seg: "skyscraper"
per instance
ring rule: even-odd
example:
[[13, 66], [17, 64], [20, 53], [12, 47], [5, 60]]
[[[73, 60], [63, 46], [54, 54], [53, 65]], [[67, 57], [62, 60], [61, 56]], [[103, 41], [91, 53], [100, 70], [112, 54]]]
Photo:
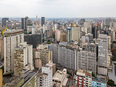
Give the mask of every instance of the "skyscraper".
[[110, 49], [111, 51], [110, 45], [111, 47], [111, 40], [110, 36], [108, 36], [105, 34], [101, 34], [99, 35], [98, 44], [98, 73], [103, 75], [107, 75], [108, 69], [109, 65], [110, 67], [110, 63], [111, 57], [110, 59], [111, 55], [111, 53]]
[[26, 18], [21, 18], [21, 29], [27, 30], [25, 29], [27, 29], [27, 25], [26, 20], [27, 22], [28, 17], [24, 17]]
[[41, 17], [41, 25], [42, 27], [45, 23], [45, 17]]
[[6, 21], [10, 20], [8, 19], [10, 18], [2, 18], [2, 27], [6, 27]]

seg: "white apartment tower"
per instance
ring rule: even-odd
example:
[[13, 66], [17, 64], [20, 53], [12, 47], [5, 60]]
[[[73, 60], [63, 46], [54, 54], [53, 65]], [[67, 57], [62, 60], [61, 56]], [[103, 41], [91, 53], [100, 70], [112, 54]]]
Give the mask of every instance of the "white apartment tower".
[[43, 66], [42, 69], [42, 74], [39, 78], [38, 80], [39, 86], [40, 87], [52, 87], [52, 67], [47, 66]]
[[23, 30], [19, 29], [21, 30], [13, 30], [5, 31], [4, 34], [4, 73], [11, 72], [15, 71], [14, 70], [14, 48], [17, 47], [20, 43], [24, 42], [24, 34]]

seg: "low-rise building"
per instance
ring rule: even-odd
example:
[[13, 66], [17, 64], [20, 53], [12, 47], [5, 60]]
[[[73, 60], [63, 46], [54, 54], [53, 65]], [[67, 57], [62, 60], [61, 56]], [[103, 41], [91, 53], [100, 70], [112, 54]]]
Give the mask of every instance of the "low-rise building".
[[106, 81], [104, 81], [100, 79], [96, 78], [92, 78], [92, 80], [91, 85], [92, 83], [91, 87], [107, 87], [107, 85]]
[[68, 81], [66, 69], [62, 70], [64, 71], [57, 70], [54, 76], [53, 77], [53, 87], [66, 87], [67, 81]]

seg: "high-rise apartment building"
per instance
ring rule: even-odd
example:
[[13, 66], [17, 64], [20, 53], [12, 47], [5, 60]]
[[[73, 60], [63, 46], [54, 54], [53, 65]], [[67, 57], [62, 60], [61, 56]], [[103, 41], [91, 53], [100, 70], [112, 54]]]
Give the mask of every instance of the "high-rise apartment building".
[[72, 41], [79, 41], [80, 39], [80, 27], [74, 27], [70, 28], [72, 29]]
[[51, 67], [46, 66], [42, 67], [42, 73], [39, 75], [38, 82], [39, 87], [52, 87], [52, 67]]
[[41, 26], [45, 25], [45, 17], [41, 17]]
[[8, 19], [10, 18], [2, 18], [2, 27], [6, 27], [6, 21], [10, 20]]
[[13, 30], [5, 31], [4, 34], [4, 73], [10, 72], [14, 71], [14, 51], [15, 47], [19, 46], [20, 44], [20, 43], [24, 42], [24, 31], [20, 29], [18, 30]]
[[53, 59], [52, 59], [54, 63], [58, 63], [58, 44], [54, 44], [50, 45], [50, 50], [51, 50], [53, 55]]
[[97, 53], [93, 52], [88, 51], [90, 52], [86, 51], [77, 51], [77, 70], [80, 69], [90, 70], [91, 71], [95, 74], [96, 74], [96, 54]]
[[23, 43], [22, 43], [17, 47], [15, 48], [14, 55], [14, 74], [19, 76], [20, 75], [21, 75], [24, 68], [26, 71], [35, 69], [34, 68], [33, 65], [33, 49], [32, 45], [30, 45], [25, 42]]
[[60, 38], [60, 42], [66, 42], [66, 33], [61, 33]]
[[92, 71], [95, 75], [96, 73], [96, 53], [94, 52], [84, 50], [86, 51], [84, 51], [74, 48], [68, 46], [53, 44], [51, 44], [50, 49], [53, 53], [53, 62], [58, 63], [64, 67], [68, 67], [66, 68], [74, 70], [83, 69], [89, 70]]
[[41, 49], [37, 50], [36, 54], [38, 54], [38, 58], [40, 58], [42, 62], [42, 65], [46, 65], [49, 61], [52, 61], [52, 51], [51, 51], [47, 49]]
[[108, 36], [105, 34], [101, 34], [99, 35], [98, 44], [98, 73], [100, 74], [107, 75], [107, 71], [109, 66], [110, 66], [111, 62], [110, 59], [111, 61], [111, 55], [112, 57], [111, 52], [111, 40], [110, 36]]
[[67, 40], [68, 42], [75, 41], [79, 41], [80, 39], [81, 32], [80, 27], [75, 26], [71, 26], [71, 27], [67, 29]]

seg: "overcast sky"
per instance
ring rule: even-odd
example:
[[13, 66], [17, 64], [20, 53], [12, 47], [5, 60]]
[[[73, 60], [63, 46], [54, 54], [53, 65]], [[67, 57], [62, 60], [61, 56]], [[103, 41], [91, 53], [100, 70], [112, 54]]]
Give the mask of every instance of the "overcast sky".
[[49, 18], [68, 17], [116, 17], [116, 0], [0, 0], [0, 17], [26, 17], [24, 16], [35, 17], [37, 15], [39, 19], [39, 17], [44, 16]]

